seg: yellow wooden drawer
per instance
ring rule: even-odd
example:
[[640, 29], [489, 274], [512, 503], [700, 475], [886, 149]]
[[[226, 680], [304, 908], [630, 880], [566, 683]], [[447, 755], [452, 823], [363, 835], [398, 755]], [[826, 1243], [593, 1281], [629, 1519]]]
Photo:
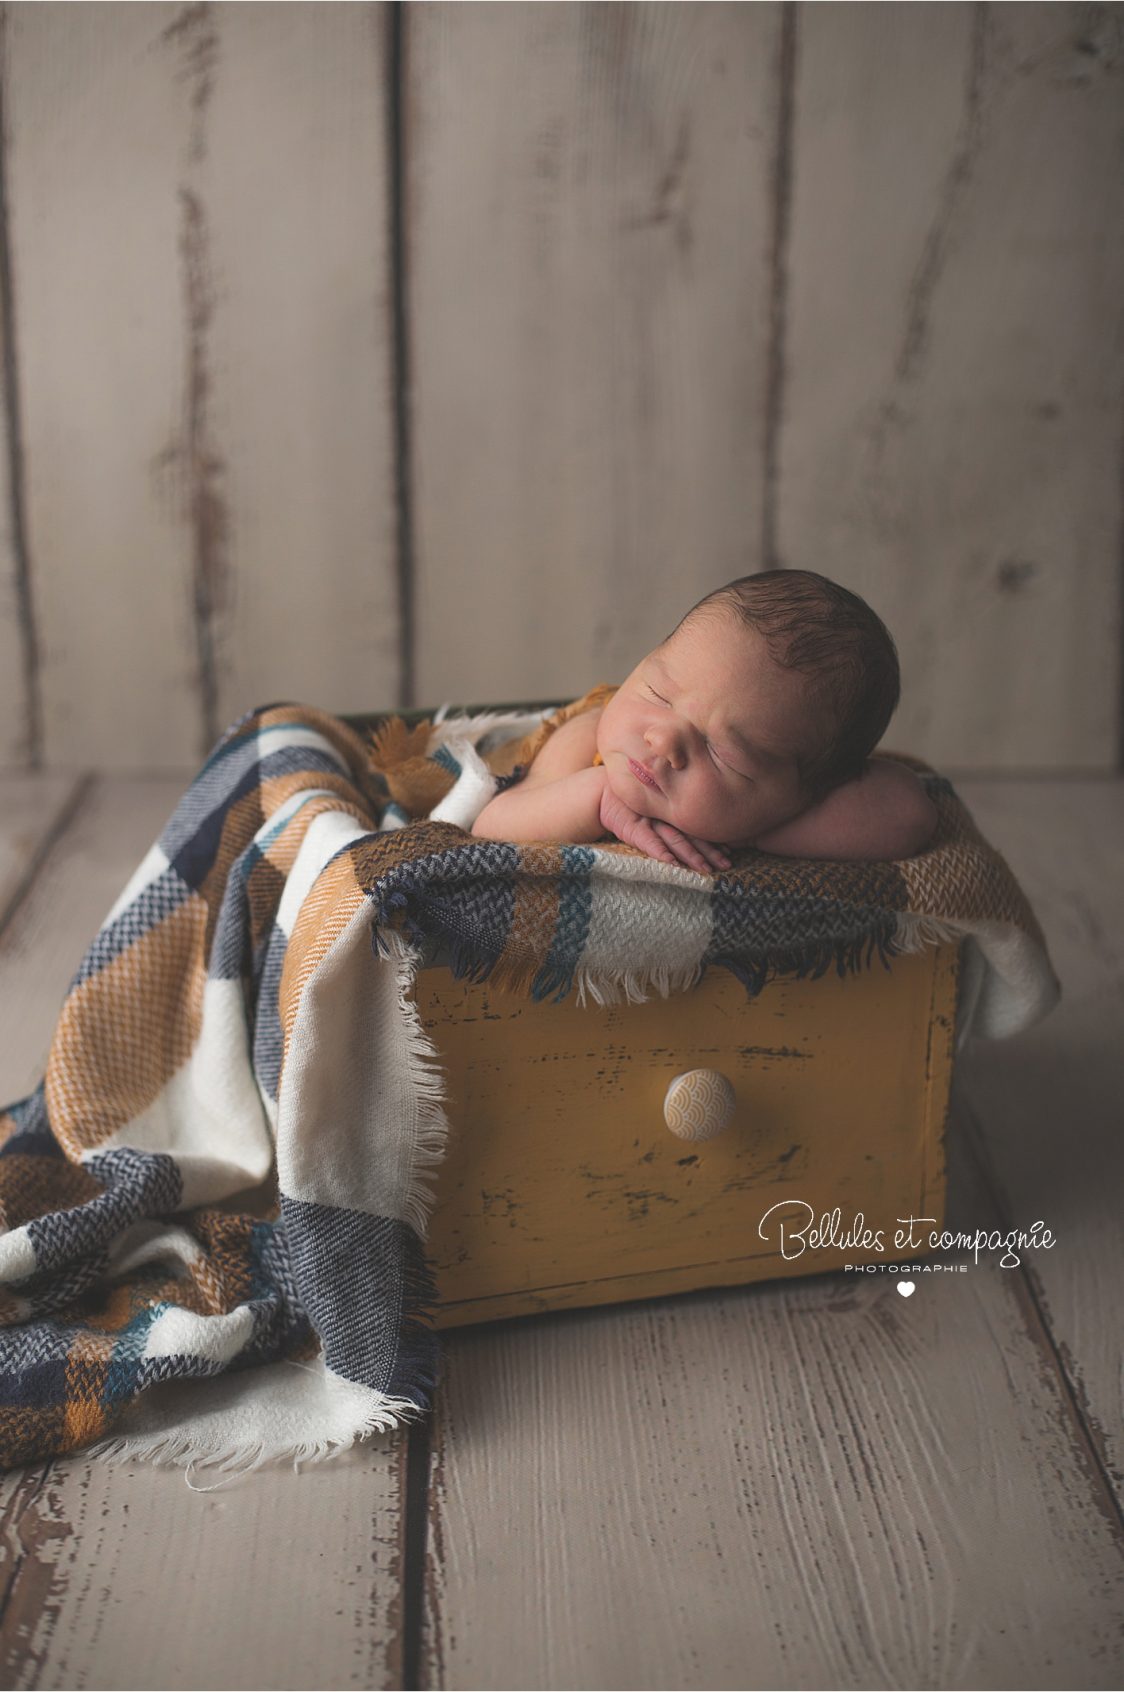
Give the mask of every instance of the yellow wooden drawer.
[[[841, 1268], [848, 1262], [890, 1262], [922, 1255], [831, 1245], [799, 1249], [798, 1226], [810, 1213], [815, 1227], [838, 1206], [843, 1231], [859, 1212], [891, 1249], [898, 1218], [929, 1217], [943, 1224], [945, 1181], [943, 1145], [955, 1032], [957, 947], [945, 945], [849, 976], [771, 983], [754, 1001], [728, 972], [713, 969], [690, 994], [609, 1007], [543, 1003], [456, 979], [444, 968], [419, 972], [415, 1003], [444, 1066], [451, 1133], [438, 1180], [427, 1251], [438, 1282], [440, 1326]], [[696, 1144], [677, 1139], [664, 1123], [663, 1103], [669, 1081], [694, 1068], [718, 1069], [734, 1084], [734, 1120], [719, 1137]], [[788, 1257], [780, 1249], [781, 1216], [786, 1218]]]

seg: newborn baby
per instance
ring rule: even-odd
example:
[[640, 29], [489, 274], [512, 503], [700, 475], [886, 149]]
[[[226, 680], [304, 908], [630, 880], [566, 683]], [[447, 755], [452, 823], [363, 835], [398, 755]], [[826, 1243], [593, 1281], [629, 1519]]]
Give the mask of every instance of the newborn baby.
[[608, 700], [568, 716], [551, 732], [519, 783], [499, 792], [479, 813], [472, 834], [494, 840], [588, 843], [610, 835], [658, 859], [708, 873], [729, 866], [731, 850], [751, 846], [771, 853], [825, 859], [900, 859], [924, 849], [935, 830], [936, 812], [913, 770], [886, 758], [868, 762], [897, 705], [900, 689], [897, 654], [886, 627], [858, 596], [811, 571], [777, 570], [741, 578], [713, 592], [687, 613], [669, 637], [640, 663]]

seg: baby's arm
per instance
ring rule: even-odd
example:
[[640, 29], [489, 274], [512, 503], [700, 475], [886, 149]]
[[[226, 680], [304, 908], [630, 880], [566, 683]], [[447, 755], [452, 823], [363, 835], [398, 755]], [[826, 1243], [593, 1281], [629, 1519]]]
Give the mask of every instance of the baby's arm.
[[472, 827], [472, 834], [482, 838], [504, 841], [554, 841], [591, 844], [606, 832], [600, 820], [600, 806], [605, 784], [605, 769], [588, 767], [548, 781], [531, 782], [529, 775], [519, 784], [495, 796], [483, 809]]
[[591, 765], [596, 748], [596, 730], [600, 712], [595, 710], [571, 719], [555, 730], [533, 761], [523, 781], [490, 799], [472, 826], [473, 835], [494, 840], [594, 842], [606, 832], [600, 820], [600, 806], [605, 783], [604, 768]]
[[863, 774], [831, 791], [823, 800], [754, 842], [759, 849], [775, 854], [824, 859], [894, 861], [912, 856], [928, 846], [937, 825], [937, 810], [924, 791], [914, 771], [892, 759], [878, 758], [869, 761]]
[[638, 815], [611, 792], [603, 766], [593, 767], [599, 709], [569, 720], [556, 729], [533, 762], [523, 781], [495, 796], [481, 812], [472, 828], [473, 835], [494, 840], [592, 843], [609, 834], [662, 861], [708, 873], [729, 864], [723, 849], [685, 834], [663, 822]]

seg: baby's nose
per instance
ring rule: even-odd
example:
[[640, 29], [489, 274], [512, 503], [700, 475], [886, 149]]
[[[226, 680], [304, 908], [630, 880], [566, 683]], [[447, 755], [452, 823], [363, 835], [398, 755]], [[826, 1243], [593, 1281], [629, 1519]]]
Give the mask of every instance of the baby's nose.
[[652, 752], [662, 756], [675, 768], [681, 767], [684, 760], [683, 738], [676, 726], [665, 719], [651, 725], [645, 735], [646, 743]]

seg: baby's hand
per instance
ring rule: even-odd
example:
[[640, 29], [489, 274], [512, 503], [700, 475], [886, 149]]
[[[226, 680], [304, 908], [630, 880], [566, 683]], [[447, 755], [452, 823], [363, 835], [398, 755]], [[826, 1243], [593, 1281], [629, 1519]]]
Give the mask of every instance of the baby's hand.
[[601, 800], [600, 820], [603, 827], [621, 841], [634, 846], [658, 860], [691, 868], [705, 875], [730, 866], [730, 859], [722, 848], [710, 842], [689, 836], [662, 820], [643, 817], [634, 811], [615, 795], [606, 784]]

